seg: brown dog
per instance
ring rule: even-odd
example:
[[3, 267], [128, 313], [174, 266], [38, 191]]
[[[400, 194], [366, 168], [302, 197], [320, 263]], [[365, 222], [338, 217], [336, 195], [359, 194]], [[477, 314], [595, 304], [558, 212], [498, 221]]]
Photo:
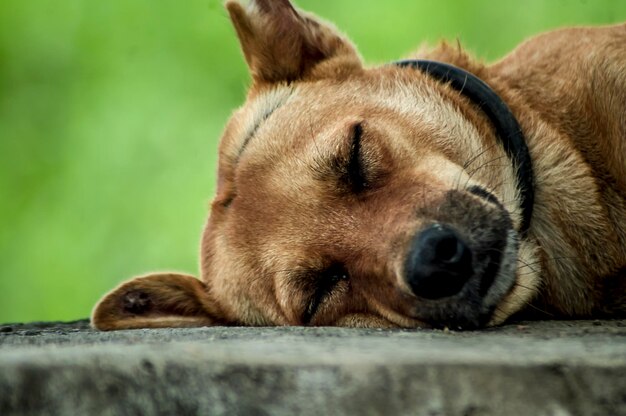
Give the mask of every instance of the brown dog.
[[[365, 69], [353, 45], [328, 24], [294, 9], [287, 0], [254, 0], [247, 8], [232, 0], [226, 3], [254, 81], [245, 104], [230, 119], [221, 141], [217, 192], [201, 243], [201, 281], [187, 275], [162, 273], [136, 278], [108, 293], [94, 309], [92, 324], [102, 330], [145, 327], [221, 325], [305, 325], [474, 328], [499, 324], [518, 311], [541, 311], [545, 317], [591, 317], [624, 315], [626, 305], [626, 25], [560, 30], [531, 39], [495, 65], [485, 66], [470, 59], [462, 50], [445, 45], [420, 56], [459, 67], [482, 79], [491, 89], [461, 71], [438, 75], [416, 62]], [[490, 98], [473, 97], [476, 87]], [[497, 101], [500, 96], [511, 112]]]

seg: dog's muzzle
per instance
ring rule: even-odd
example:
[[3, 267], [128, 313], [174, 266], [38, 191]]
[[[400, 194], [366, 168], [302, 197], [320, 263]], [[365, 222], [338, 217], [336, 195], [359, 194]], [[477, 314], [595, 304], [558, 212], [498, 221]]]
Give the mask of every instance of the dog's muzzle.
[[410, 316], [434, 327], [447, 327], [453, 329], [469, 329], [481, 327], [488, 323], [495, 308], [512, 287], [516, 278], [518, 241], [518, 233], [513, 229], [509, 215], [502, 207], [486, 209], [457, 192], [451, 192], [439, 211], [455, 214], [456, 209], [461, 215], [454, 215], [450, 218], [427, 221], [413, 236], [404, 258], [404, 281], [415, 299]]

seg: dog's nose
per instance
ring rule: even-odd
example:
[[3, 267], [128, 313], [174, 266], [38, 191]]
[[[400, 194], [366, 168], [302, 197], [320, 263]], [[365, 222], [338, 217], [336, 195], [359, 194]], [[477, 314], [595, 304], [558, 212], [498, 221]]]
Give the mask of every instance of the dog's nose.
[[415, 295], [427, 299], [439, 299], [452, 296], [460, 292], [473, 273], [472, 268], [472, 251], [455, 230], [450, 227], [436, 223], [418, 233], [414, 238], [405, 265], [406, 279]]

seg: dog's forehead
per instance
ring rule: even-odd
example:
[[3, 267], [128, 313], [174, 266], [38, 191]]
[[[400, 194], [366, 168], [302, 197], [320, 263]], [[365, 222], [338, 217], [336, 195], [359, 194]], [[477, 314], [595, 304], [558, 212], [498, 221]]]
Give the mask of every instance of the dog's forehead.
[[430, 82], [423, 82], [424, 75], [388, 66], [371, 69], [358, 76], [342, 80], [320, 80], [312, 82], [298, 82], [291, 84], [277, 84], [252, 91], [239, 116], [237, 139], [232, 142], [230, 153], [236, 155], [236, 161], [247, 152], [274, 155], [272, 161], [287, 149], [308, 142], [341, 125], [358, 119], [365, 121], [378, 119], [385, 122], [390, 121], [389, 114], [410, 121], [415, 129], [437, 134], [442, 140], [457, 135], [460, 126], [472, 135], [476, 133], [474, 128], [466, 122], [450, 101], [445, 99], [437, 88]]
[[245, 116], [243, 133], [244, 139], [240, 150], [243, 154], [250, 147], [255, 149], [260, 146], [260, 151], [266, 145], [289, 147], [295, 142], [309, 139], [325, 127], [353, 114], [357, 109], [359, 105], [363, 105], [364, 97], [372, 93], [367, 86], [359, 88], [360, 83], [356, 82], [333, 83], [321, 81], [289, 85], [283, 84], [275, 85], [264, 89], [251, 96], [244, 107]]
[[470, 142], [478, 136], [477, 132], [447, 100], [428, 82], [420, 82], [420, 75], [412, 71], [389, 67], [368, 70], [362, 75], [342, 80], [321, 80], [310, 82], [281, 83], [252, 89], [245, 104], [233, 117], [221, 150], [221, 164], [232, 172], [238, 195], [249, 192], [243, 190], [251, 187], [254, 194], [262, 188], [271, 193], [279, 192], [285, 196], [290, 189], [298, 192], [309, 183], [312, 171], [319, 160], [330, 160], [342, 142], [349, 139], [350, 126], [364, 121], [367, 127], [382, 131], [382, 137], [393, 137], [394, 148], [398, 149], [403, 145], [405, 154], [417, 154], [420, 137], [440, 149], [452, 146], [450, 138]]

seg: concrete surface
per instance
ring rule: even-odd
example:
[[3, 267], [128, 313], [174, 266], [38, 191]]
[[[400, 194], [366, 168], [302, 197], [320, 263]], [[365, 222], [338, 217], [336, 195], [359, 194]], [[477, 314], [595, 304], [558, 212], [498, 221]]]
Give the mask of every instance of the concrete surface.
[[233, 328], [228, 327], [98, 332], [89, 329], [87, 322], [18, 324], [0, 325], [0, 415], [135, 415], [152, 414], [175, 415], [444, 415], [448, 416], [505, 415], [626, 415], [626, 320], [610, 321], [550, 321], [510, 325], [499, 328], [473, 332], [449, 332], [429, 330], [373, 330], [334, 328]]

